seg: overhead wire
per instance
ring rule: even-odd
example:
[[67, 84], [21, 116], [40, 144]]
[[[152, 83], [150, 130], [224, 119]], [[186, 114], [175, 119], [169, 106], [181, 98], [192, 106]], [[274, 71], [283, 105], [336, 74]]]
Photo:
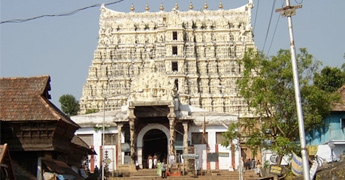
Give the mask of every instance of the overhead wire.
[[[281, 16], [278, 16], [276, 24], [272, 37], [269, 48], [268, 47], [268, 52], [265, 54], [269, 55], [270, 50], [274, 39], [277, 28], [279, 23], [280, 17]], [[282, 3], [281, 7], [285, 6], [284, 5], [284, 3]]]
[[47, 17], [52, 17], [69, 16], [75, 14], [78, 12], [85, 10], [90, 8], [99, 7], [103, 4], [106, 5], [110, 5], [118, 3], [123, 1], [125, 0], [118, 0], [114, 2], [113, 2], [98, 4], [96, 4], [85, 7], [78, 9], [75, 10], [67, 13], [57, 14], [50, 14], [42, 15], [30, 18], [22, 19], [14, 19], [2, 21], [1, 20], [0, 24], [11, 23], [21, 23], [37, 19]]
[[259, 8], [258, 9], [259, 5], [259, 2], [261, 1], [258, 0], [257, 3], [256, 10], [254, 23], [253, 28], [253, 32], [255, 30], [257, 17], [258, 12]]
[[272, 18], [275, 5], [276, 0], [274, 0], [273, 3], [270, 17], [268, 27], [267, 29], [265, 38], [263, 47], [262, 51], [264, 51], [267, 39], [270, 27]]

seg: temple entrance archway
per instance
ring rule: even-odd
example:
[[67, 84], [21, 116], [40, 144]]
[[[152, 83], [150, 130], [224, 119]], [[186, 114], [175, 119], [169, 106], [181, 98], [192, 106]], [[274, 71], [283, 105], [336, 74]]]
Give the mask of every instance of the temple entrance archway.
[[169, 129], [163, 125], [154, 123], [155, 124], [149, 124], [147, 125], [139, 132], [137, 141], [137, 145], [138, 161], [141, 168], [146, 168], [147, 166], [147, 159], [148, 155], [152, 155], [157, 154], [159, 155], [160, 160], [166, 159], [168, 152], [168, 141], [170, 136], [169, 135]]

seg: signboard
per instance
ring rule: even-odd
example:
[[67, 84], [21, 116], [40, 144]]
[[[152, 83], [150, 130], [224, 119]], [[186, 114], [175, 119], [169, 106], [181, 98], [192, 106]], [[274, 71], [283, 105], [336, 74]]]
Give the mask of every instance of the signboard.
[[218, 152], [218, 156], [221, 157], [229, 157], [229, 153], [227, 152]]
[[207, 153], [207, 162], [218, 162], [218, 153]]
[[121, 147], [122, 152], [130, 152], [130, 147], [129, 143], [123, 143], [122, 142]]
[[282, 174], [282, 167], [278, 166], [271, 166], [270, 171], [271, 174], [280, 175]]
[[182, 154], [182, 158], [185, 159], [198, 159], [199, 157], [199, 155], [195, 154]]

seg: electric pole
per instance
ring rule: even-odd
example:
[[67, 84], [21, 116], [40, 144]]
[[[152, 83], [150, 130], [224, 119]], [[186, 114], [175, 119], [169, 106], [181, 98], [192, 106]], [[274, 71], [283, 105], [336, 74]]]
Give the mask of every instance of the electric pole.
[[299, 128], [299, 132], [301, 148], [303, 171], [304, 180], [310, 180], [309, 169], [308, 153], [306, 148], [306, 144], [304, 128], [303, 111], [302, 112], [301, 99], [300, 90], [298, 76], [298, 72], [296, 59], [296, 55], [294, 41], [292, 24], [292, 20], [291, 16], [295, 15], [296, 13], [296, 9], [303, 7], [301, 6], [303, 5], [295, 6], [290, 6], [290, 0], [286, 0], [286, 6], [280, 9], [277, 9], [276, 12], [280, 12], [283, 17], [287, 16], [288, 20], [288, 24], [290, 39], [290, 49], [291, 57], [293, 72], [294, 85], [295, 93], [295, 99], [297, 108], [297, 112]]

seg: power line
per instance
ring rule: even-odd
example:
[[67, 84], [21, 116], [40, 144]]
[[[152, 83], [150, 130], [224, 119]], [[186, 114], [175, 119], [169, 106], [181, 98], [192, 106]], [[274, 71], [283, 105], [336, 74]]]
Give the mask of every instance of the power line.
[[270, 44], [268, 51], [266, 54], [269, 55], [270, 50], [274, 39], [277, 28], [279, 21], [280, 17], [278, 17], [274, 31]]
[[264, 44], [262, 51], [264, 51], [264, 50], [266, 43], [269, 31], [270, 27], [273, 14], [275, 3], [277, 1], [274, 0], [272, 7], [270, 18], [267, 30], [265, 39]]
[[[276, 24], [272, 38], [270, 44], [267, 54], [268, 56], [274, 39], [275, 35], [279, 22], [280, 17], [278, 16]], [[284, 3], [283, 2], [281, 7], [284, 7]]]
[[[88, 6], [83, 8], [77, 9], [73, 11], [68, 13], [58, 14], [50, 14], [42, 15], [30, 18], [22, 19], [14, 19], [2, 21], [1, 20], [0, 24], [11, 23], [21, 23], [37, 19], [47, 17], [54, 17], [69, 16], [74, 14], [80, 11], [86, 10], [87, 9], [101, 6], [103, 4], [93, 4], [95, 5]], [[106, 3], [104, 4], [105, 6], [108, 5], [115, 4], [123, 1], [125, 0], [116, 0], [118, 1]]]
[[257, 17], [258, 12], [259, 8], [258, 9], [259, 5], [259, 2], [261, 1], [258, 0], [257, 3], [257, 5], [255, 17], [253, 29], [253, 32], [255, 30]]

